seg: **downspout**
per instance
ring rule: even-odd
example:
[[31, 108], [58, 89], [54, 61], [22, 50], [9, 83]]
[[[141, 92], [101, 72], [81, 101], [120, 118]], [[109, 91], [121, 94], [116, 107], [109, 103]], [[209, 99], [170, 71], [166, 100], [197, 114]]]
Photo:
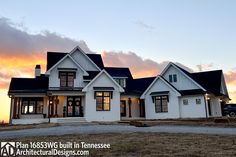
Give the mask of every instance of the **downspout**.
[[206, 119], [207, 117], [208, 119], [207, 109], [206, 98], [205, 94], [204, 96], [205, 108]]

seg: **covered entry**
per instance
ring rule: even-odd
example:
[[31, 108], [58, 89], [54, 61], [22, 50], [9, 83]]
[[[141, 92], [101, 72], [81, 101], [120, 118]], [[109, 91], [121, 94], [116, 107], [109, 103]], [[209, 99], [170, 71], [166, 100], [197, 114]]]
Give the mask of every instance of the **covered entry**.
[[81, 96], [67, 96], [67, 117], [83, 117], [83, 109], [81, 101]]

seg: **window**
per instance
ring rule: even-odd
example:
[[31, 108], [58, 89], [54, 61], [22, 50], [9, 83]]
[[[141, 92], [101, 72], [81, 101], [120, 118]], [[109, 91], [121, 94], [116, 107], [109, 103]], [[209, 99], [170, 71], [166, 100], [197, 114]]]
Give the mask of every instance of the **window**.
[[103, 91], [99, 92], [95, 92], [96, 100], [96, 110], [99, 111], [110, 111], [110, 106], [111, 92]]
[[184, 105], [188, 105], [188, 99], [183, 99], [183, 103]]
[[197, 98], [199, 99], [196, 99], [196, 104], [201, 104], [201, 99]]
[[173, 81], [176, 82], [177, 82], [177, 75], [175, 73], [173, 76]]
[[177, 82], [177, 75], [175, 74], [171, 75], [169, 75], [169, 82], [173, 83], [171, 82]]
[[154, 96], [155, 102], [155, 109], [156, 113], [163, 112], [168, 112], [168, 96], [156, 96], [155, 98]]
[[74, 87], [75, 72], [59, 72], [60, 83], [60, 87]]
[[116, 78], [115, 81], [122, 87], [126, 87], [126, 79], [122, 78]]
[[169, 75], [169, 82], [173, 82], [172, 77], [172, 75]]
[[22, 103], [21, 113], [24, 114], [42, 114], [43, 112], [43, 98], [23, 98]]

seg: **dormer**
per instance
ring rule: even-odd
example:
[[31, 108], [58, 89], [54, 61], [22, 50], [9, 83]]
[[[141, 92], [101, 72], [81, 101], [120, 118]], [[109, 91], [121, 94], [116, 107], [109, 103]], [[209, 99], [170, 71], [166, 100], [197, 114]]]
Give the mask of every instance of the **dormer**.
[[121, 87], [126, 88], [126, 85], [127, 77], [113, 77], [113, 78]]

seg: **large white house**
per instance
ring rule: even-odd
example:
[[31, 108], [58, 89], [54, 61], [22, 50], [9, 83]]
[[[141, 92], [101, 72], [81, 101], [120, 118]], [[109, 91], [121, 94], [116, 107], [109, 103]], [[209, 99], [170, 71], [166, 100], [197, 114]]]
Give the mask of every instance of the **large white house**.
[[85, 53], [81, 48], [77, 46], [70, 53], [54, 52], [47, 52], [47, 70], [45, 74], [41, 74], [40, 64], [35, 66], [35, 78], [12, 78], [9, 89], [9, 95], [11, 99], [11, 107], [10, 122], [13, 124], [24, 124], [48, 122], [48, 121], [56, 123], [64, 122], [93, 121], [118, 121], [122, 119], [134, 119], [138, 118], [149, 119], [182, 118], [191, 118], [212, 117], [221, 116], [222, 106], [230, 100], [228, 94], [222, 70], [194, 73], [190, 73], [174, 63], [169, 63], [162, 73], [156, 77], [134, 79], [131, 74], [129, 68], [113, 67], [104, 67], [101, 55]]

